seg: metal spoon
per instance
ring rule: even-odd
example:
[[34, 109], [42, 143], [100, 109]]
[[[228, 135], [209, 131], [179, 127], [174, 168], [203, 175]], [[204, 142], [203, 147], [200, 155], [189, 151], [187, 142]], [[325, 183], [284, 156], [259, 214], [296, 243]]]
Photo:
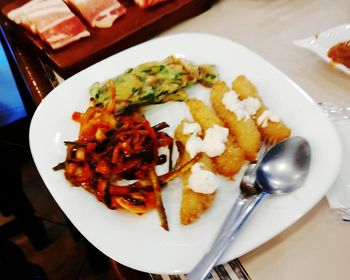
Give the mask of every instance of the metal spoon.
[[309, 144], [303, 137], [292, 137], [277, 144], [268, 151], [257, 168], [256, 183], [261, 189], [261, 193], [254, 196], [252, 200], [238, 201], [232, 206], [233, 217], [231, 211], [225, 221], [220, 232], [211, 249], [201, 260], [187, 276], [187, 280], [204, 280], [216, 263], [236, 237], [238, 232], [253, 210], [262, 199], [267, 196], [273, 194], [281, 194], [291, 192], [300, 187], [308, 172], [311, 159], [311, 149]]

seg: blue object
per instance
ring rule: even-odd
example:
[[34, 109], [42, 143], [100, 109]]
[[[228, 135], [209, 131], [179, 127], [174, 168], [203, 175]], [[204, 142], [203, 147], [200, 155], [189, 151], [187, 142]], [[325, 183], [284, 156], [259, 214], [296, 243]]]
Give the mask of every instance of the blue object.
[[2, 44], [0, 44], [0, 127], [4, 126], [17, 120], [23, 118], [27, 116], [27, 114], [13, 76], [5, 53]]

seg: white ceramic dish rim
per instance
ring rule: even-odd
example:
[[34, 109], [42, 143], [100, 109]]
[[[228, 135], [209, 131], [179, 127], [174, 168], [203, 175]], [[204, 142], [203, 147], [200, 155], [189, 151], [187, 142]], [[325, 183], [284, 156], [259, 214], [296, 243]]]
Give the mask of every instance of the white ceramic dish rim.
[[322, 32], [306, 38], [294, 41], [295, 45], [300, 47], [305, 48], [315, 53], [331, 66], [349, 75], [350, 75], [350, 69], [340, 63], [336, 63], [329, 58], [327, 54], [330, 48], [335, 45], [342, 42], [350, 40], [350, 24], [345, 24], [338, 26], [334, 27]]
[[[272, 198], [259, 207], [235, 243], [221, 260], [221, 264], [242, 255], [261, 245], [294, 223], [312, 208], [325, 194], [335, 179], [341, 163], [341, 151], [338, 136], [333, 126], [315, 102], [298, 86], [268, 62], [244, 47], [227, 39], [208, 34], [194, 33], [185, 33], [154, 39], [119, 53], [84, 70], [65, 81], [45, 98], [33, 116], [30, 132], [30, 146], [36, 166], [47, 187], [60, 207], [71, 221], [94, 246], [110, 257], [123, 264], [142, 271], [164, 274], [186, 273], [195, 265], [210, 245], [234, 199], [218, 197], [218, 201], [206, 215], [198, 223], [185, 227], [176, 224], [171, 232], [164, 232], [158, 225], [158, 218], [154, 212], [142, 217], [132, 217], [128, 214], [110, 210], [81, 188], [71, 188], [61, 173], [53, 172], [51, 168], [66, 156], [63, 142], [68, 136], [77, 137], [78, 127], [71, 124], [70, 116], [73, 111], [84, 111], [88, 105], [87, 89], [94, 81], [101, 81], [114, 76], [136, 64], [156, 59], [161, 59], [171, 54], [176, 54], [198, 63], [217, 63], [222, 79], [229, 83], [234, 76], [243, 73], [255, 82], [267, 104], [290, 125], [296, 135], [304, 136], [310, 143], [313, 154], [310, 173], [301, 189], [290, 195]], [[298, 114], [293, 110], [292, 106], [298, 107]], [[222, 203], [222, 199], [226, 199], [226, 203]]]

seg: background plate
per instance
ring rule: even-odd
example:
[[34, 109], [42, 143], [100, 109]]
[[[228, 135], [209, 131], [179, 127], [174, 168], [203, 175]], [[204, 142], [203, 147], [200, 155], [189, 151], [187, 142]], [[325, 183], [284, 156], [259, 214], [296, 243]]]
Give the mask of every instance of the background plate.
[[335, 27], [320, 33], [301, 40], [297, 40], [293, 43], [297, 46], [305, 48], [315, 53], [332, 66], [340, 70], [349, 75], [350, 75], [350, 69], [342, 64], [334, 62], [327, 55], [330, 48], [339, 43], [344, 42], [350, 40], [350, 24], [346, 24], [339, 26]]
[[[292, 129], [293, 134], [305, 137], [310, 143], [312, 150], [312, 158], [310, 172], [302, 188], [291, 194], [269, 198], [258, 207], [232, 246], [220, 262], [225, 262], [246, 253], [267, 241], [295, 222], [314, 206], [324, 195], [335, 179], [339, 169], [341, 160], [340, 142], [334, 127], [319, 107], [306, 93], [272, 65], [246, 48], [227, 39], [210, 35], [187, 33], [152, 40], [124, 51], [94, 65], [68, 79], [50, 93], [39, 106], [33, 117], [30, 132], [30, 145], [35, 163], [47, 187], [63, 211], [84, 236], [97, 248], [120, 263], [139, 270], [163, 274], [186, 273], [195, 265], [210, 246], [234, 200], [238, 193], [238, 179], [234, 184], [224, 180], [212, 207], [198, 222], [188, 226], [180, 226], [179, 221], [179, 209], [181, 194], [181, 186], [179, 181], [171, 182], [163, 193], [165, 207], [168, 215], [170, 232], [164, 231], [159, 225], [159, 221], [156, 210], [140, 217], [123, 211], [112, 211], [83, 189], [71, 187], [64, 177], [63, 172], [53, 172], [52, 167], [65, 159], [66, 151], [63, 141], [77, 139], [79, 126], [70, 119], [73, 111], [84, 111], [88, 105], [88, 88], [93, 82], [105, 80], [122, 72], [126, 69], [147, 61], [160, 60], [172, 54], [183, 57], [197, 64], [211, 63], [216, 65], [222, 79], [229, 83], [239, 74], [244, 74], [256, 85], [265, 102]], [[166, 121], [173, 126], [189, 113], [184, 103], [168, 103], [153, 106], [146, 112], [151, 123]], [[208, 89], [198, 86], [190, 90], [190, 94], [206, 100], [208, 95]]]

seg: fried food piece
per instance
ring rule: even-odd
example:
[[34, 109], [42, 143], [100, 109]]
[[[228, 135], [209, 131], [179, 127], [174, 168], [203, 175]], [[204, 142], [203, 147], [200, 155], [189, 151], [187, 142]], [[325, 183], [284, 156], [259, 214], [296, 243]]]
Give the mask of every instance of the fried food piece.
[[[194, 222], [211, 206], [217, 192], [210, 194], [205, 194], [193, 192], [188, 186], [188, 182], [191, 171], [187, 171], [182, 177], [183, 187], [182, 199], [180, 213], [180, 220], [181, 224], [186, 225], [190, 224]], [[175, 131], [175, 139], [181, 143], [185, 147], [187, 141], [190, 135], [183, 135], [183, 126], [186, 121], [184, 119], [180, 124]], [[211, 159], [205, 154], [202, 154], [200, 161], [203, 165], [204, 169], [206, 169], [210, 171], [214, 169]], [[185, 150], [184, 153], [180, 160], [179, 165], [181, 166], [190, 160], [190, 156]]]
[[261, 144], [261, 137], [258, 129], [255, 123], [251, 118], [247, 119], [241, 118], [243, 119], [238, 120], [237, 115], [226, 108], [222, 101], [225, 93], [229, 91], [229, 89], [224, 81], [219, 81], [215, 83], [212, 89], [210, 98], [213, 107], [216, 113], [225, 124], [229, 131], [235, 138], [239, 147], [243, 148], [246, 158], [251, 161], [255, 160]]
[[[225, 144], [226, 147], [224, 153], [216, 157], [212, 158], [215, 166], [216, 171], [220, 174], [227, 177], [233, 177], [237, 173], [238, 173], [244, 163], [245, 159], [244, 152], [235, 142], [235, 140], [232, 135], [229, 135], [228, 139]], [[215, 125], [224, 126], [224, 124], [216, 114], [200, 100], [192, 99], [188, 99], [186, 102], [195, 121], [199, 123], [203, 131], [207, 130]]]
[[281, 141], [289, 137], [292, 131], [281, 121], [275, 122], [268, 120], [267, 126], [263, 127], [258, 124], [258, 120], [261, 115], [268, 110], [257, 90], [255, 86], [244, 76], [240, 75], [234, 80], [232, 84], [232, 88], [237, 92], [239, 100], [243, 100], [249, 97], [257, 98], [261, 102], [261, 106], [257, 112], [252, 118], [257, 123], [259, 131], [264, 139], [268, 139], [273, 140], [277, 142]]
[[[112, 79], [114, 83], [117, 94], [115, 98], [114, 109], [114, 114], [118, 115], [124, 112], [130, 107], [142, 105], [164, 103], [170, 101], [183, 101], [187, 97], [185, 89], [193, 85], [198, 82], [210, 87], [218, 80], [219, 75], [214, 65], [196, 65], [186, 60], [174, 56], [170, 56], [161, 61], [156, 61], [144, 63], [128, 70]], [[90, 95], [93, 106], [106, 107], [110, 103], [111, 97], [109, 89], [110, 85], [106, 82], [96, 82], [90, 88]]]

